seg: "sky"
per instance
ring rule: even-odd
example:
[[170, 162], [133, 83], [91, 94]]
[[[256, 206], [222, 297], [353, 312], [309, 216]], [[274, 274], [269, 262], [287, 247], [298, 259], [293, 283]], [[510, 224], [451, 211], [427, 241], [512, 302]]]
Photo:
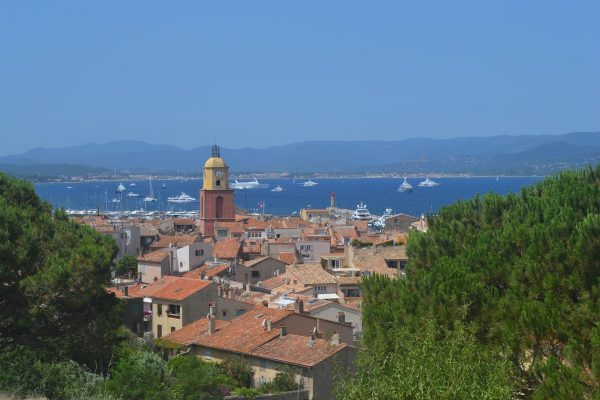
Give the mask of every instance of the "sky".
[[0, 10], [0, 155], [19, 153], [34, 147], [58, 147], [128, 139], [175, 145], [188, 149], [215, 142], [229, 148], [260, 147], [310, 140], [398, 140], [411, 137], [487, 136], [505, 134], [550, 134], [600, 130], [600, 1], [507, 1], [210, 1], [54, 1], [40, 2], [2, 2]]

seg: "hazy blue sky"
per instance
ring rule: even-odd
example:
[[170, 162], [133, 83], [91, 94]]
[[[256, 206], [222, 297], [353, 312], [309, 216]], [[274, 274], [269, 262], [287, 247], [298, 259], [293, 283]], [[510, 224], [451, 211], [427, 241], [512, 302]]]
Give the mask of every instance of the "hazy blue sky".
[[534, 133], [562, 133], [581, 130], [600, 130], [600, 1], [575, 1], [373, 1], [188, 1], [14, 1], [0, 4], [0, 154], [19, 152], [35, 146], [59, 146], [129, 139], [191, 147], [212, 142], [216, 133], [219, 143], [226, 147], [263, 146], [313, 139], [398, 139], [417, 136], [438, 137]]

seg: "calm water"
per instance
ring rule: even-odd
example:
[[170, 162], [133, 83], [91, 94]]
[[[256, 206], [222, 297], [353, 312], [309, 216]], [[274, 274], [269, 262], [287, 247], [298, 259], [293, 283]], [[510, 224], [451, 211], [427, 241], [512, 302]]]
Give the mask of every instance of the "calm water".
[[[278, 179], [264, 180], [260, 182], [270, 184], [269, 189], [235, 190], [235, 201], [237, 206], [251, 210], [256, 209], [260, 212], [259, 203], [264, 202], [265, 212], [277, 215], [288, 215], [304, 207], [321, 208], [329, 206], [330, 192], [336, 193], [336, 207], [354, 209], [361, 200], [367, 205], [370, 212], [374, 214], [383, 214], [386, 208], [392, 208], [394, 212], [402, 212], [414, 215], [436, 211], [441, 207], [462, 199], [468, 199], [478, 194], [483, 194], [492, 191], [501, 194], [518, 191], [523, 187], [544, 179], [539, 177], [474, 178], [433, 178], [441, 184], [437, 187], [423, 188], [416, 186], [423, 179], [415, 178], [407, 180], [415, 187], [412, 193], [402, 193], [397, 190], [403, 179], [313, 179], [320, 184], [312, 187], [300, 186], [304, 180]], [[165, 211], [170, 210], [197, 210], [199, 206], [198, 201], [185, 204], [173, 204], [166, 201], [168, 196], [176, 196], [183, 192], [198, 199], [201, 180], [178, 181], [174, 180], [153, 181], [154, 192], [159, 201], [154, 203], [143, 203], [142, 198], [149, 193], [149, 181], [122, 181], [127, 188], [121, 197], [121, 203], [113, 203], [112, 199], [119, 196], [115, 191], [117, 184], [113, 182], [53, 183], [36, 183], [36, 189], [39, 195], [56, 207], [79, 210], [100, 207], [101, 210], [136, 210], [140, 209]], [[284, 188], [284, 192], [270, 192], [278, 184]], [[131, 191], [138, 193], [143, 197], [135, 198], [125, 195]], [[135, 183], [136, 187], [130, 187], [130, 183]]]

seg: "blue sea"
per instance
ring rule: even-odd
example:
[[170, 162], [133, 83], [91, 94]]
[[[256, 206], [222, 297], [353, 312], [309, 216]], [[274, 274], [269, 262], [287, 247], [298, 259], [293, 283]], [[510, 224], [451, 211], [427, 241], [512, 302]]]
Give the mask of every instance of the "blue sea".
[[[408, 181], [415, 187], [411, 193], [397, 192], [402, 179], [386, 178], [359, 178], [313, 179], [318, 185], [310, 187], [301, 186], [304, 180], [278, 179], [260, 180], [270, 185], [268, 189], [235, 190], [235, 202], [237, 206], [256, 212], [263, 212], [259, 205], [264, 203], [264, 212], [275, 215], [289, 215], [303, 208], [324, 208], [329, 206], [331, 192], [335, 193], [337, 207], [342, 208], [355, 209], [358, 203], [364, 202], [372, 214], [382, 215], [386, 208], [391, 208], [394, 213], [405, 213], [417, 216], [421, 214], [435, 212], [446, 205], [492, 191], [501, 194], [518, 191], [522, 188], [540, 181], [543, 177], [503, 177], [439, 178], [433, 177], [440, 186], [430, 187], [417, 187], [422, 178], [409, 178]], [[171, 180], [153, 180], [154, 193], [159, 202], [151, 203], [143, 203], [142, 198], [149, 193], [149, 181], [122, 181], [128, 190], [121, 196], [115, 192], [118, 183], [107, 181], [95, 181], [76, 183], [39, 183], [35, 185], [38, 194], [55, 207], [77, 210], [90, 210], [99, 207], [101, 211], [144, 210], [174, 211], [199, 210], [199, 201], [183, 204], [173, 204], [166, 201], [169, 196], [176, 196], [183, 192], [198, 199], [202, 183], [199, 178], [185, 181]], [[138, 198], [126, 196], [130, 190], [143, 196]], [[281, 192], [270, 192], [277, 184], [285, 189]], [[111, 202], [114, 197], [121, 198], [120, 204]], [[129, 185], [135, 183], [135, 188]]]

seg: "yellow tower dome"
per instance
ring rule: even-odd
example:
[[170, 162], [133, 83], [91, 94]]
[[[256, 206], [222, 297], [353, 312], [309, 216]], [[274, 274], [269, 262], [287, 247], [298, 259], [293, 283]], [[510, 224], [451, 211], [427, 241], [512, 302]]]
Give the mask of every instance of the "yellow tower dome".
[[215, 144], [212, 149], [212, 155], [205, 163], [203, 177], [203, 190], [229, 190], [228, 181], [228, 167], [224, 160], [220, 156], [220, 148]]

